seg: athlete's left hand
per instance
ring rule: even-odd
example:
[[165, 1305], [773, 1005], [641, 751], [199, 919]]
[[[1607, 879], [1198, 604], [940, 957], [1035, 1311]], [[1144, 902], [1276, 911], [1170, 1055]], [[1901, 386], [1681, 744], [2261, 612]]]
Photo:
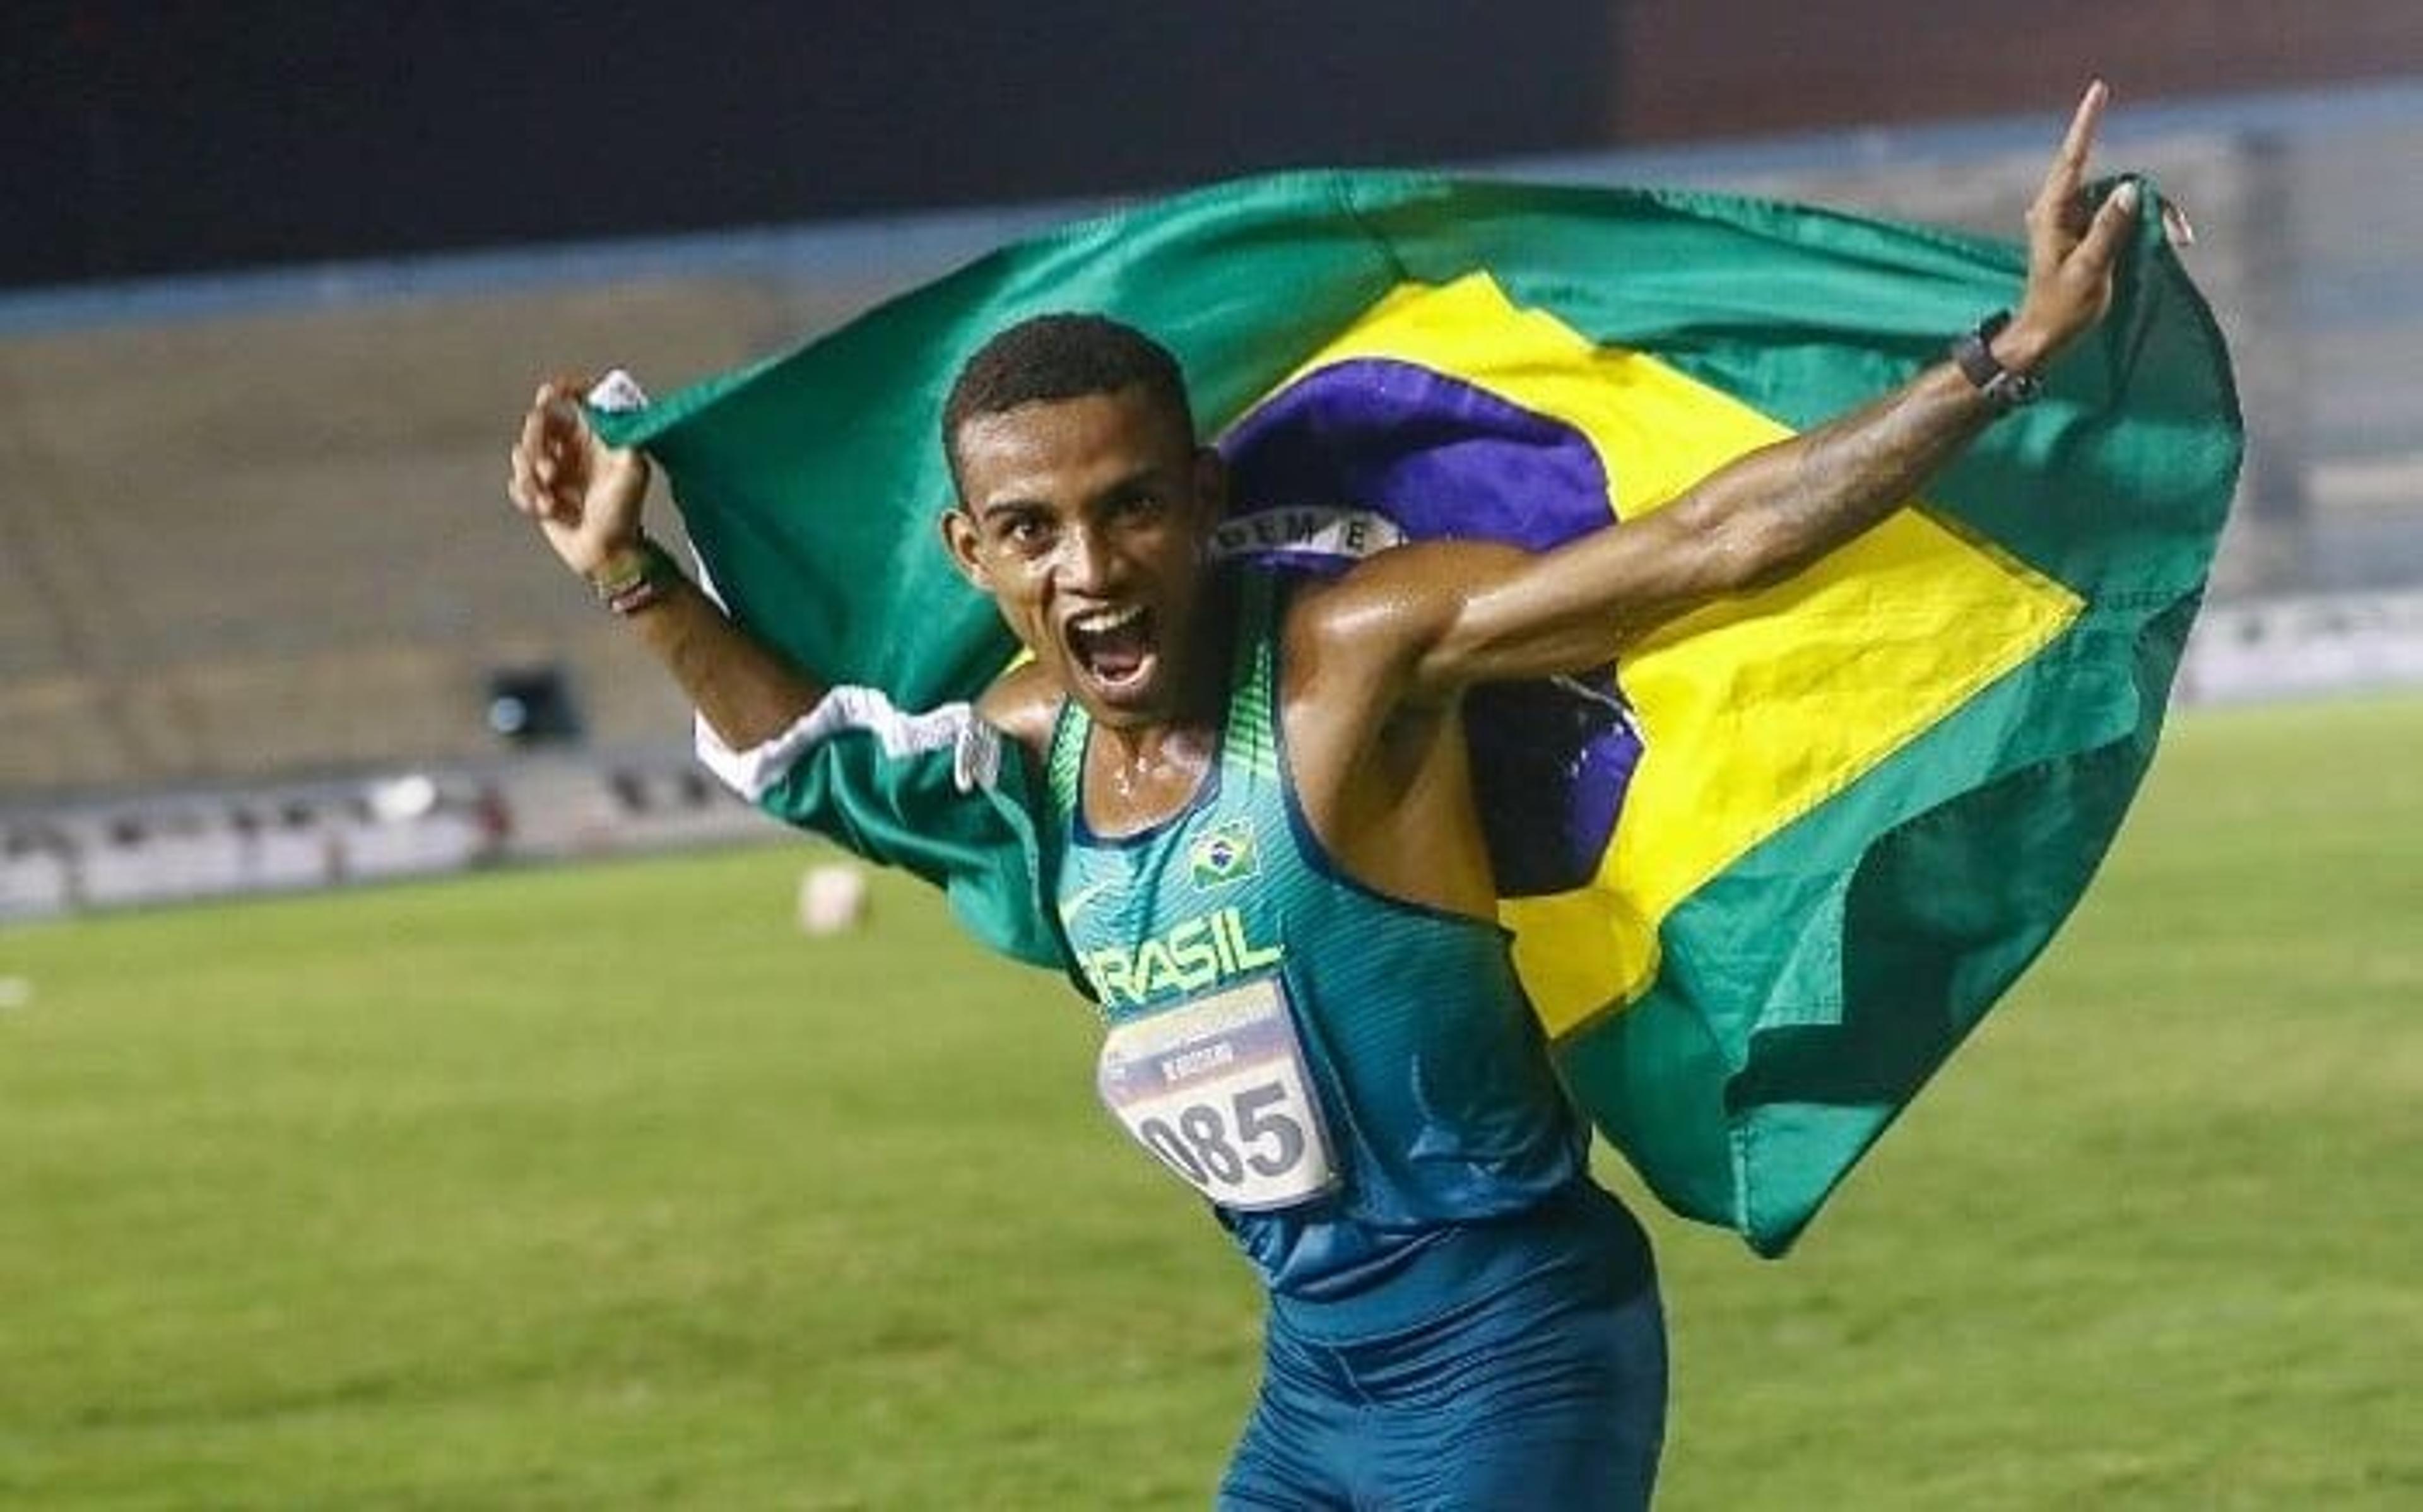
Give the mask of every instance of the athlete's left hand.
[[2141, 190], [2134, 181], [2121, 183], [2098, 209], [2089, 209], [2083, 187], [2098, 128], [2109, 97], [2109, 87], [2098, 78], [2086, 90], [2026, 217], [2029, 268], [2025, 291], [2019, 312], [1993, 343], [1995, 355], [2006, 369], [2034, 372], [2101, 319], [2112, 302], [2115, 262], [2134, 218]]

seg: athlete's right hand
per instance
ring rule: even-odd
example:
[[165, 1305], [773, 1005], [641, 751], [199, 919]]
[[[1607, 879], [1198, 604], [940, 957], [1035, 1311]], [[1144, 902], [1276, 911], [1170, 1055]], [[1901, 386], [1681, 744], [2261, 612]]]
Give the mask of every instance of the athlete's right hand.
[[539, 386], [512, 453], [508, 496], [518, 512], [534, 520], [548, 543], [566, 565], [585, 577], [595, 579], [638, 545], [650, 471], [646, 459], [634, 449], [608, 447], [593, 430], [579, 402], [589, 384], [578, 378], [556, 378]]

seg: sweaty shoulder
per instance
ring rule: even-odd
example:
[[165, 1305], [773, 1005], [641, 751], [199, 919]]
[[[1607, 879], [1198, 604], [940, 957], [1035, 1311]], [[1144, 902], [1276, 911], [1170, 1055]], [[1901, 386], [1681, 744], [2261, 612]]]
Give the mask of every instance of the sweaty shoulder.
[[1408, 543], [1376, 554], [1337, 578], [1305, 584], [1290, 599], [1285, 631], [1292, 653], [1316, 654], [1331, 673], [1383, 678], [1401, 685], [1453, 630], [1476, 585], [1525, 555], [1519, 548], [1489, 542], [1443, 541]]
[[975, 701], [976, 715], [1024, 747], [1038, 762], [1048, 754], [1053, 730], [1066, 697], [1065, 691], [1034, 662], [1025, 662], [1001, 674]]

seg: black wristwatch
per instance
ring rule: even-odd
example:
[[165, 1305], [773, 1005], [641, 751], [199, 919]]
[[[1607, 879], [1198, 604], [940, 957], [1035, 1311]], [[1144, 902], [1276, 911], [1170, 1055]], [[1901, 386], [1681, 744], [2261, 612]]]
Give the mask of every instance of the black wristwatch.
[[1964, 334], [1952, 342], [1950, 358], [1998, 415], [2035, 402], [2042, 392], [2042, 380], [2035, 374], [2005, 369], [1993, 355], [1989, 343], [2012, 320], [2009, 310], [2000, 310], [1986, 318], [1974, 331]]

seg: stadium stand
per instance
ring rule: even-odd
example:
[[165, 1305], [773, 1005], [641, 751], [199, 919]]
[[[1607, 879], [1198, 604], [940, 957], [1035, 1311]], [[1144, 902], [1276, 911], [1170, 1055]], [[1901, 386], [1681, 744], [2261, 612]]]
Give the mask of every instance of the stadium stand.
[[0, 562], [0, 787], [11, 794], [240, 779], [390, 761], [476, 758], [496, 748], [483, 719], [483, 680], [499, 665], [562, 665], [600, 745], [678, 740], [687, 723], [678, 699], [594, 622], [596, 610], [529, 542], [501, 501], [502, 455], [544, 354], [599, 366], [638, 352], [669, 381], [738, 361], [784, 335], [832, 322], [848, 305], [840, 295], [808, 303], [748, 283], [666, 283], [309, 309], [39, 334], [0, 341], [0, 472], [8, 475]]

